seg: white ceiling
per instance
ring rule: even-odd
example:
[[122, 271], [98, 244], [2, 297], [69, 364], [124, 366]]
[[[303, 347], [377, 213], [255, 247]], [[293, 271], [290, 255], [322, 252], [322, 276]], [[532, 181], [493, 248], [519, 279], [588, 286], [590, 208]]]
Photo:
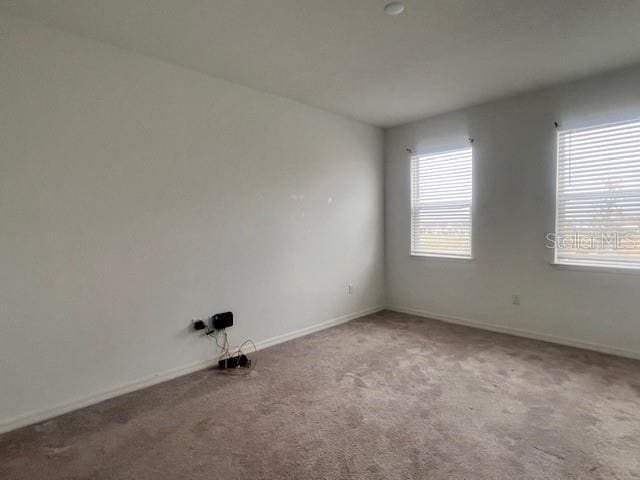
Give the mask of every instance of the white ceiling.
[[291, 98], [379, 126], [391, 126], [438, 113], [640, 61], [640, 0], [405, 0], [406, 12], [394, 17], [383, 14], [384, 0], [0, 0], [0, 6], [12, 13], [39, 19], [46, 23], [244, 85]]

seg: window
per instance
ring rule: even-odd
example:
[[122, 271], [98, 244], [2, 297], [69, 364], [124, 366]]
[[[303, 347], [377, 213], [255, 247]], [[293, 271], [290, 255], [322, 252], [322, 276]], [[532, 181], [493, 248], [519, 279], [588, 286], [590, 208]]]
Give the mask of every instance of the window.
[[640, 268], [640, 121], [635, 121], [588, 128], [558, 132], [558, 149], [556, 215], [555, 262], [562, 264], [608, 267]]
[[464, 149], [411, 157], [411, 255], [460, 258], [471, 258], [471, 224], [472, 186], [472, 148]]

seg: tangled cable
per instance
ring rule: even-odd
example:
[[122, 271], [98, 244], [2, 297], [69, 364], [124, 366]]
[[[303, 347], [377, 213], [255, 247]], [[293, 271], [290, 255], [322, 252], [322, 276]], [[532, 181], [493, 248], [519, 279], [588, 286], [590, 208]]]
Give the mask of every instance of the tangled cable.
[[[212, 330], [207, 332], [207, 336], [214, 338], [216, 345], [219, 350], [219, 353], [217, 359], [219, 361], [235, 357], [240, 358], [241, 355], [247, 356], [249, 352], [245, 352], [245, 346], [250, 344], [253, 348], [253, 352], [257, 352], [257, 348], [254, 342], [250, 339], [246, 340], [238, 347], [231, 347], [229, 343], [228, 335], [225, 328], [221, 330]], [[228, 369], [230, 370], [236, 370], [242, 368], [248, 370], [254, 369], [255, 363], [255, 359], [245, 367], [239, 365], [235, 368]], [[218, 337], [220, 335], [220, 331], [224, 336], [224, 340], [221, 346]]]

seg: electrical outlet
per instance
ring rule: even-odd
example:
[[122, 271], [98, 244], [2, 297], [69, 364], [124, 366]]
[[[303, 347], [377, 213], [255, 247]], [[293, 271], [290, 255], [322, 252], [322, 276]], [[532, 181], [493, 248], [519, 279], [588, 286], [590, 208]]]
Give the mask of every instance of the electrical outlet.
[[351, 295], [353, 294], [354, 286], [352, 284], [348, 284], [347, 287], [347, 292], [350, 296]]
[[512, 304], [515, 305], [520, 305], [520, 295], [518, 294], [513, 294], [512, 297]]

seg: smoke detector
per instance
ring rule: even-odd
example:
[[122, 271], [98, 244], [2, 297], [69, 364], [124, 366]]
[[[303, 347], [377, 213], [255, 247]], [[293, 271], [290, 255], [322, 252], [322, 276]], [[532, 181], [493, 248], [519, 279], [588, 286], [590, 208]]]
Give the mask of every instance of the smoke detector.
[[385, 5], [384, 10], [385, 13], [393, 16], [398, 15], [403, 12], [405, 8], [404, 4], [400, 2], [395, 1]]

